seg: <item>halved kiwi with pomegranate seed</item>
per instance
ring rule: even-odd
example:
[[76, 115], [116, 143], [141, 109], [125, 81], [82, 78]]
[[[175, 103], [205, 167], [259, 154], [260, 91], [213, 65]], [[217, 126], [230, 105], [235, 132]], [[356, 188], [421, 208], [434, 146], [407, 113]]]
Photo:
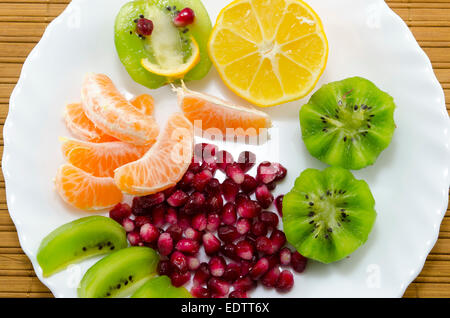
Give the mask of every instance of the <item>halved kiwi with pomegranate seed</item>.
[[293, 189], [283, 198], [283, 220], [284, 230], [288, 241], [304, 256], [324, 263], [329, 263], [340, 260], [352, 253], [359, 247], [366, 242], [376, 219], [375, 201], [366, 182], [355, 178], [350, 171], [339, 167], [330, 167], [322, 171], [314, 169], [306, 169], [296, 180]]
[[395, 105], [392, 97], [378, 88], [369, 80], [359, 77], [354, 77], [322, 86], [300, 110], [300, 121], [303, 139], [308, 150], [313, 156], [330, 165], [357, 170], [373, 164], [382, 151], [390, 144], [395, 128], [394, 116]]

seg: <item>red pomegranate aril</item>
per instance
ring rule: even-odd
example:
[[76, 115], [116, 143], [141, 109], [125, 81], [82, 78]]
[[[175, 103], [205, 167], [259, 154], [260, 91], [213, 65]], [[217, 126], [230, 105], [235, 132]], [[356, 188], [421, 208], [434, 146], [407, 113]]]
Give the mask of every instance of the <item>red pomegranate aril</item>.
[[220, 212], [223, 206], [223, 200], [221, 194], [215, 194], [217, 195], [212, 195], [208, 196], [208, 197], [205, 204], [205, 208], [209, 213], [213, 212], [216, 213]]
[[274, 191], [276, 187], [276, 181], [272, 181], [274, 182], [271, 182], [267, 184], [266, 185], [269, 190], [270, 191]]
[[256, 287], [257, 283], [250, 278], [251, 277], [246, 276], [236, 280], [233, 284], [234, 289], [238, 291], [245, 292], [250, 290]]
[[229, 292], [230, 284], [224, 280], [219, 278], [213, 277], [208, 280], [208, 281], [207, 285], [210, 290], [211, 291], [216, 294], [223, 296], [227, 295]]
[[144, 36], [149, 36], [152, 34], [154, 26], [152, 21], [148, 19], [144, 18], [140, 18], [137, 20], [136, 27], [136, 32], [141, 36], [146, 37]]
[[140, 245], [138, 244], [142, 242], [140, 235], [136, 232], [131, 232], [127, 234], [127, 238], [130, 243], [130, 245], [135, 246]]
[[279, 195], [275, 200], [275, 206], [277, 210], [277, 211], [281, 218], [283, 216], [282, 209], [282, 204], [284, 196], [285, 195]]
[[291, 254], [292, 254], [289, 248], [285, 247], [281, 249], [279, 253], [280, 263], [281, 265], [286, 266], [290, 265], [291, 261]]
[[255, 244], [256, 246], [256, 250], [264, 254], [271, 254], [272, 252], [272, 242], [270, 239], [265, 236], [261, 236], [259, 237], [258, 237]]
[[213, 177], [211, 171], [207, 170], [203, 170], [197, 174], [196, 173], [192, 182], [193, 187], [198, 191], [201, 192], [203, 191], [205, 187]]
[[274, 199], [273, 195], [271, 193], [265, 184], [261, 184], [263, 185], [258, 186], [255, 191], [255, 195], [258, 202], [260, 203], [261, 207], [266, 209], [267, 208], [271, 205]]
[[260, 163], [257, 169], [257, 180], [265, 184], [266, 184], [270, 183], [276, 179], [277, 175], [277, 170], [270, 162], [266, 161], [261, 163]]
[[241, 199], [239, 203], [237, 203], [237, 207], [236, 210], [239, 215], [244, 218], [252, 218], [258, 216], [261, 210], [261, 206], [255, 201], [247, 199]]
[[239, 264], [235, 263], [228, 263], [226, 267], [223, 276], [221, 277], [227, 281], [232, 282], [233, 282], [239, 278], [241, 273]]
[[247, 234], [250, 230], [251, 229], [251, 225], [249, 220], [245, 218], [241, 218], [237, 221], [236, 225], [236, 229], [239, 234], [243, 235]]
[[195, 15], [194, 11], [190, 8], [183, 8], [174, 18], [174, 24], [178, 27], [183, 27], [193, 23], [195, 19]]
[[213, 235], [213, 234], [208, 232], [208, 233], [203, 234], [202, 239], [203, 244], [205, 251], [206, 255], [213, 255], [217, 253], [220, 249], [221, 248], [221, 244], [218, 238]]
[[166, 208], [164, 205], [160, 204], [152, 208], [152, 214], [151, 212], [152, 218], [152, 224], [158, 228], [162, 228], [165, 224], [165, 220]]
[[235, 164], [229, 164], [226, 168], [226, 173], [227, 177], [231, 178], [235, 183], [239, 185], [243, 183], [244, 181], [245, 175], [243, 171], [240, 168], [238, 164], [234, 163]]
[[192, 190], [192, 182], [194, 178], [195, 174], [195, 173], [191, 171], [187, 171], [180, 182], [179, 182], [177, 186], [182, 190], [188, 192], [191, 188]]
[[203, 231], [206, 229], [207, 223], [207, 218], [206, 214], [202, 213], [195, 215], [192, 219], [192, 227], [197, 230], [199, 231]]
[[219, 151], [216, 156], [217, 158], [217, 163], [218, 167], [221, 171], [225, 172], [227, 166], [230, 164], [234, 163], [234, 159], [232, 155], [228, 152], [223, 150], [221, 151]]
[[253, 262], [245, 260], [241, 260], [240, 262], [241, 278], [247, 276], [249, 273], [253, 265]]
[[246, 172], [250, 170], [254, 165], [256, 161], [256, 155], [253, 153], [249, 151], [244, 151], [239, 154], [238, 161], [239, 166], [243, 172]]
[[200, 246], [198, 242], [194, 240], [183, 238], [176, 243], [175, 249], [183, 253], [194, 255], [198, 253]]
[[204, 160], [208, 158], [214, 157], [218, 149], [218, 147], [214, 145], [206, 143], [200, 143], [194, 145], [194, 156], [200, 160]]
[[209, 267], [208, 263], [204, 262], [202, 263], [201, 263], [199, 267], [196, 271], [194, 275], [193, 280], [194, 285], [202, 285], [206, 283], [209, 279], [211, 276], [210, 272], [209, 271]]
[[190, 279], [191, 277], [191, 273], [187, 271], [185, 272], [173, 272], [170, 277], [172, 285], [176, 287], [180, 287], [187, 283]]
[[135, 227], [135, 224], [133, 220], [129, 218], [125, 218], [124, 220], [123, 218], [122, 225], [123, 227], [127, 233], [130, 232], [134, 231]]
[[211, 196], [216, 195], [221, 195], [221, 185], [218, 179], [214, 178], [213, 177], [205, 187], [204, 192]]
[[143, 225], [147, 223], [151, 223], [152, 221], [150, 217], [148, 216], [136, 216], [134, 222], [135, 222], [135, 226], [138, 228], [142, 227]]
[[187, 267], [187, 260], [186, 256], [182, 253], [178, 251], [176, 251], [172, 253], [170, 257], [170, 262], [172, 266], [180, 272], [186, 272], [188, 268]]
[[272, 254], [270, 255], [266, 255], [267, 258], [269, 262], [269, 268], [272, 268], [276, 266], [280, 265], [280, 261], [279, 256], [278, 254]]
[[188, 239], [196, 241], [200, 241], [202, 237], [201, 232], [200, 232], [196, 230], [191, 227], [185, 229], [183, 233], [185, 238]]
[[207, 223], [206, 230], [210, 232], [215, 232], [219, 228], [221, 221], [219, 215], [215, 213], [212, 213], [208, 215], [207, 219]]
[[261, 221], [257, 221], [253, 223], [251, 229], [251, 233], [257, 237], [266, 235], [268, 231], [267, 227], [265, 223]]
[[179, 207], [184, 205], [187, 201], [189, 197], [186, 193], [181, 190], [177, 190], [167, 199], [167, 203], [173, 207]]
[[282, 292], [286, 292], [292, 289], [294, 282], [294, 278], [292, 273], [288, 270], [283, 270], [280, 274], [277, 281], [276, 286], [275, 286], [278, 291]]
[[184, 231], [186, 228], [191, 227], [192, 218], [191, 216], [186, 214], [187, 213], [179, 213], [178, 216], [178, 220], [177, 225]]
[[295, 272], [301, 273], [304, 272], [305, 269], [307, 264], [307, 258], [306, 258], [298, 252], [296, 250], [291, 256], [291, 266]]
[[121, 223], [123, 219], [127, 218], [131, 215], [132, 211], [130, 206], [128, 204], [124, 203], [119, 203], [111, 209], [109, 213], [109, 217], [116, 221], [116, 222]]
[[174, 187], [171, 187], [165, 190], [163, 190], [163, 193], [165, 198], [169, 198], [177, 189], [176, 186], [172, 186]]
[[177, 210], [171, 207], [169, 207], [166, 212], [165, 218], [165, 222], [170, 224], [172, 225], [177, 224], [178, 220], [178, 214]]
[[222, 225], [224, 226], [220, 226], [218, 230], [218, 235], [221, 240], [226, 243], [231, 243], [238, 239], [240, 236], [241, 238], [241, 234], [239, 234], [236, 228], [237, 227], [235, 227], [231, 225]]
[[276, 229], [271, 233], [270, 239], [272, 243], [272, 253], [276, 253], [277, 252], [283, 247], [286, 242], [286, 237], [284, 233], [284, 232], [281, 231]]
[[270, 288], [276, 287], [275, 286], [278, 280], [279, 274], [280, 276], [280, 271], [278, 267], [274, 267], [270, 269], [269, 270], [260, 280], [263, 286]]
[[170, 263], [170, 261], [166, 260], [160, 260], [157, 267], [157, 273], [162, 276], [163, 275], [170, 276], [172, 272], [172, 267]]
[[209, 170], [212, 174], [214, 177], [216, 170], [217, 172], [218, 167], [217, 163], [215, 159], [216, 158], [210, 158], [205, 161], [204, 162], [205, 167], [203, 168]]
[[252, 268], [249, 273], [252, 279], [257, 280], [269, 270], [269, 263], [268, 259], [263, 257], [264, 258], [260, 258]]
[[279, 217], [275, 213], [268, 211], [263, 211], [259, 216], [259, 220], [267, 225], [267, 226], [275, 228], [278, 226], [279, 221]]
[[223, 257], [219, 256], [213, 256], [209, 261], [209, 268], [210, 272], [213, 277], [220, 277], [224, 274], [226, 265], [226, 263]]
[[140, 234], [142, 241], [149, 243], [156, 241], [158, 238], [160, 233], [158, 229], [153, 225], [149, 223], [145, 223], [140, 229]]
[[[194, 174], [198, 173], [202, 170], [201, 167], [200, 163], [198, 162], [196, 158], [193, 158], [193, 162], [191, 162], [190, 167], [189, 165], [188, 171], [195, 173]], [[192, 179], [191, 183], [193, 181]]]
[[234, 201], [239, 191], [239, 187], [232, 179], [228, 178], [226, 179], [225, 179], [221, 185], [222, 194], [227, 201]]
[[285, 178], [287, 174], [287, 170], [284, 166], [279, 163], [272, 163], [272, 166], [275, 167], [276, 173], [276, 181], [280, 181], [284, 179]]
[[192, 271], [196, 271], [200, 266], [200, 262], [198, 258], [194, 256], [187, 256], [187, 262], [188, 270]]
[[163, 233], [159, 236], [157, 244], [159, 254], [163, 256], [167, 256], [172, 252], [174, 243], [173, 244], [173, 240], [170, 234], [166, 232], [164, 233]]
[[144, 209], [148, 209], [160, 204], [164, 202], [165, 201], [165, 197], [164, 192], [159, 192], [157, 193], [141, 197], [139, 197], [140, 204], [141, 204]]
[[251, 200], [249, 195], [242, 192], [240, 192], [236, 195], [235, 200], [235, 204], [238, 205], [244, 202], [249, 201]]
[[194, 297], [199, 298], [210, 298], [211, 296], [211, 294], [208, 289], [200, 285], [196, 285], [191, 289], [191, 293]]
[[236, 290], [234, 291], [229, 294], [229, 298], [238, 298], [236, 299], [248, 298], [247, 293], [242, 291]]
[[231, 243], [227, 243], [221, 247], [220, 252], [225, 256], [233, 260], [239, 260], [239, 258], [236, 253], [237, 248], [235, 247], [237, 246]]
[[227, 202], [223, 207], [221, 211], [221, 218], [223, 223], [227, 225], [231, 225], [235, 224], [237, 219], [236, 208], [235, 204], [231, 202]]
[[181, 239], [183, 232], [182, 228], [177, 224], [172, 224], [174, 225], [171, 225], [167, 228], [166, 233], [169, 233], [174, 242], [178, 242]]
[[201, 193], [199, 192], [195, 192], [191, 194], [183, 208], [185, 213], [189, 215], [197, 214], [203, 211], [206, 200], [205, 196]]
[[253, 177], [247, 174], [244, 176], [244, 180], [240, 186], [242, 191], [245, 193], [250, 194], [254, 192], [258, 185], [258, 181]]
[[253, 258], [254, 254], [254, 248], [252, 244], [248, 241], [246, 240], [242, 240], [236, 244], [236, 255], [242, 259], [246, 260], [250, 260]]

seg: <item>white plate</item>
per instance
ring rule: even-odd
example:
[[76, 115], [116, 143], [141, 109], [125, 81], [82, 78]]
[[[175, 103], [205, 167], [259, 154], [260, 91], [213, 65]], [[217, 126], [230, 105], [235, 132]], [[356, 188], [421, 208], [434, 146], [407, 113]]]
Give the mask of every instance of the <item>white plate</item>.
[[[404, 22], [381, 0], [308, 0], [309, 4], [314, 8], [322, 19], [330, 43], [330, 55], [327, 68], [316, 89], [325, 83], [357, 75], [368, 78], [393, 96], [398, 107], [394, 116], [398, 127], [391, 145], [373, 166], [354, 173], [368, 182], [374, 194], [378, 216], [375, 227], [367, 243], [348, 258], [335, 264], [327, 265], [311, 262], [303, 275], [297, 275], [294, 289], [286, 297], [401, 297], [408, 285], [419, 273], [429, 252], [435, 243], [448, 200], [450, 154], [449, 119], [445, 109], [444, 94], [432, 70], [430, 62], [415, 40]], [[119, 8], [128, 0], [74, 0], [61, 15], [50, 24], [45, 33], [24, 64], [20, 79], [11, 97], [9, 114], [4, 129], [3, 171], [5, 176], [8, 207], [17, 229], [22, 248], [31, 260], [38, 276], [50, 289], [56, 297], [75, 297], [77, 285], [81, 276], [95, 260], [86, 261], [49, 278], [43, 278], [41, 270], [36, 261], [36, 252], [42, 238], [57, 226], [88, 214], [70, 208], [60, 200], [54, 190], [52, 181], [58, 165], [63, 162], [58, 135], [68, 135], [62, 117], [65, 103], [79, 101], [81, 80], [87, 71], [107, 73], [128, 97], [150, 91], [132, 81], [120, 63], [115, 51], [113, 37], [114, 20]], [[307, 167], [325, 168], [323, 164], [309, 155], [301, 140], [298, 118], [299, 107], [309, 99], [305, 99], [266, 110], [274, 121], [273, 140], [282, 142], [267, 144], [256, 150], [259, 158], [280, 161], [289, 169], [288, 177], [277, 189], [278, 194], [287, 192], [301, 171]], [[206, 78], [199, 82], [189, 84], [191, 88], [211, 93], [239, 102], [243, 102], [224, 87], [213, 68]], [[156, 115], [161, 122], [177, 109], [175, 97], [167, 86], [151, 92], [157, 102]], [[229, 0], [204, 1], [213, 21]], [[258, 288], [251, 296], [278, 297], [278, 293]], [[240, 147], [226, 146], [237, 155]], [[269, 144], [279, 150], [268, 150]]]

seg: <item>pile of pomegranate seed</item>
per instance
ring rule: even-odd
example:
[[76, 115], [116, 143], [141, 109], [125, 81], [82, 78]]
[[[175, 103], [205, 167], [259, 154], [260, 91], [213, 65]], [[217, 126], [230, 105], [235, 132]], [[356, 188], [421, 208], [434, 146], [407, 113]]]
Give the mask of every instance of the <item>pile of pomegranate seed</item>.
[[[290, 269], [301, 274], [305, 269], [308, 259], [286, 247], [285, 233], [278, 229], [279, 218], [282, 214], [282, 196], [275, 198], [272, 194], [277, 182], [285, 178], [287, 171], [282, 165], [277, 163], [263, 162], [258, 165], [256, 177], [246, 174], [255, 165], [256, 157], [253, 153], [247, 151], [241, 152], [237, 163], [231, 154], [210, 144], [197, 144], [194, 148], [194, 155], [191, 165], [181, 180], [175, 187], [152, 195], [134, 198], [131, 208], [128, 204], [120, 203], [110, 211], [110, 217], [123, 225], [131, 245], [148, 246], [157, 250], [161, 257], [158, 267], [158, 274], [169, 276], [173, 285], [177, 287], [184, 285], [193, 279], [192, 295], [201, 298], [217, 297], [246, 298], [249, 292], [260, 283], [267, 288], [274, 288], [282, 293], [293, 288], [294, 278]], [[227, 176], [222, 183], [214, 177], [218, 169]], [[273, 202], [279, 214], [267, 210]], [[203, 262], [200, 258], [200, 250], [203, 249], [207, 260]]]

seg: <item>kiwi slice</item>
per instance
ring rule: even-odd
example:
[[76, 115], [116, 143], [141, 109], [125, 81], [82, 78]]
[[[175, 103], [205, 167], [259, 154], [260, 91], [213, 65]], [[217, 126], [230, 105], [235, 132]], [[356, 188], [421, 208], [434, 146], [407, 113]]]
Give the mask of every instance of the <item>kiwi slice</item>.
[[322, 171], [314, 169], [307, 169], [296, 179], [294, 187], [283, 199], [283, 224], [287, 239], [300, 253], [306, 257], [325, 263], [337, 261], [349, 255], [366, 242], [376, 219], [375, 202], [368, 185], [365, 181], [355, 179], [351, 172], [343, 168], [337, 167], [329, 167]]
[[[148, 72], [141, 64], [141, 60], [146, 58], [152, 63], [159, 64], [165, 61], [176, 61], [180, 59], [186, 62], [192, 53], [191, 36], [197, 42], [200, 54], [200, 62], [183, 76], [183, 81], [198, 80], [204, 77], [210, 69], [212, 64], [207, 53], [207, 43], [212, 27], [209, 15], [200, 0], [137, 0], [125, 4], [117, 15], [115, 25], [115, 44], [117, 52], [122, 63], [133, 80], [147, 87], [154, 89], [173, 81], [174, 79]], [[193, 9], [196, 18], [193, 23], [184, 27], [176, 27], [172, 22], [175, 14], [186, 7]], [[136, 22], [141, 16], [153, 21], [154, 27], [152, 35], [144, 38], [138, 36], [136, 32]]]
[[82, 298], [99, 298], [128, 296], [144, 284], [155, 275], [159, 258], [155, 250], [147, 247], [130, 247], [110, 254], [93, 265], [85, 274], [81, 281], [78, 291], [78, 296]]
[[152, 278], [136, 291], [130, 298], [192, 298], [192, 295], [183, 287], [175, 287], [171, 284], [171, 280], [166, 276], [160, 276]]
[[37, 259], [43, 271], [43, 275], [46, 277], [66, 268], [68, 265], [79, 262], [90, 257], [109, 253], [127, 247], [126, 233], [122, 226], [115, 221], [107, 217], [101, 216], [88, 216], [63, 225], [53, 231], [43, 239], [38, 250]]
[[327, 84], [321, 87], [300, 110], [300, 121], [303, 139], [308, 150], [313, 156], [330, 165], [357, 170], [373, 164], [382, 151], [390, 144], [395, 128], [394, 116], [395, 105], [392, 97], [379, 89], [369, 80], [359, 77], [355, 77]]

